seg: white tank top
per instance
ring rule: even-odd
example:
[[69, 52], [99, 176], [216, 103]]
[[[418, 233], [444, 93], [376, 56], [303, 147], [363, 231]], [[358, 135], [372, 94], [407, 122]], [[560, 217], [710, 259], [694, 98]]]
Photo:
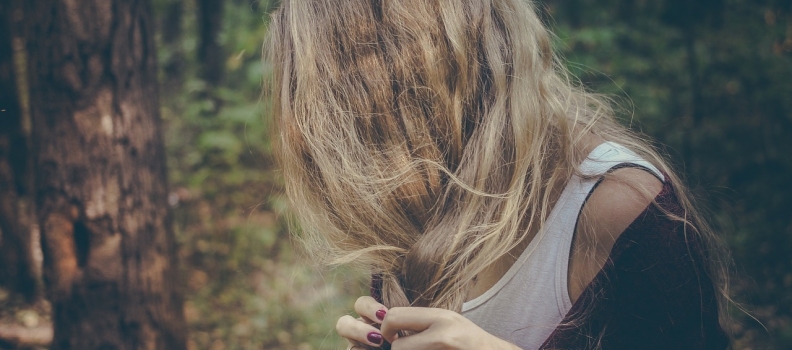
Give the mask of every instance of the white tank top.
[[545, 340], [559, 324], [572, 306], [568, 292], [567, 280], [569, 256], [576, 223], [583, 204], [600, 177], [617, 165], [628, 163], [645, 168], [664, 182], [664, 176], [652, 165], [622, 145], [606, 142], [596, 147], [580, 165], [580, 174], [595, 177], [587, 180], [575, 174], [570, 179], [549, 215], [544, 225], [514, 264], [494, 286], [481, 295], [463, 304], [461, 314], [488, 332], [512, 343], [523, 349], [538, 349]]

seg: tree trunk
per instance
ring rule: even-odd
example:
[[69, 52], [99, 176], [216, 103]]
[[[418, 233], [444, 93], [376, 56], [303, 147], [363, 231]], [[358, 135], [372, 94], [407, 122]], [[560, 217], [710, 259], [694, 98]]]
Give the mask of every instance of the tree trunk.
[[12, 13], [17, 9], [6, 1], [0, 3], [0, 230], [2, 234], [0, 241], [0, 284], [26, 297], [31, 301], [37, 296], [32, 249], [30, 242], [30, 224], [23, 219], [27, 216], [19, 212], [20, 190], [24, 190], [23, 182], [27, 152], [26, 138], [22, 130], [22, 110], [18, 96], [13, 55], [13, 35], [11, 31], [13, 19]]
[[165, 161], [156, 81], [157, 75], [150, 4], [144, 0], [32, 0], [26, 2], [26, 14], [30, 25], [31, 99], [36, 167], [36, 201], [44, 251], [45, 278], [53, 308], [54, 337], [51, 349], [185, 349], [185, 328], [175, 265], [174, 239], [166, 200], [167, 192]]
[[583, 7], [580, 0], [565, 0], [561, 2], [565, 8], [567, 14], [569, 19], [569, 22], [573, 28], [580, 28], [582, 23], [582, 17]]
[[185, 67], [185, 57], [182, 44], [183, 36], [183, 31], [182, 27], [183, 21], [183, 10], [184, 12], [183, 0], [170, 0], [167, 4], [160, 25], [162, 37], [162, 44], [171, 52], [164, 64], [163, 70], [164, 74], [164, 85], [165, 91], [178, 91], [182, 84]]
[[617, 7], [617, 16], [621, 21], [625, 23], [630, 24], [634, 23], [635, 15], [635, 9], [636, 3], [632, 0], [619, 0]]
[[210, 85], [215, 86], [221, 82], [224, 70], [224, 55], [221, 47], [218, 41], [218, 36], [222, 26], [222, 22], [223, 0], [198, 0], [198, 17], [199, 37], [198, 58], [201, 65], [201, 75]]

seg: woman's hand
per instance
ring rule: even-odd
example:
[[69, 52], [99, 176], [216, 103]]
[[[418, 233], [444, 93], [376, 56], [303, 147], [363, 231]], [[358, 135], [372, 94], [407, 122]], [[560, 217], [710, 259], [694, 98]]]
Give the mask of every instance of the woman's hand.
[[[405, 307], [398, 307], [389, 310], [372, 298], [365, 296], [359, 298], [355, 304], [355, 311], [362, 317], [356, 320], [351, 316], [344, 316], [339, 319], [336, 327], [339, 334], [350, 340], [351, 346], [362, 346], [377, 347], [381, 345], [383, 340], [390, 342], [392, 350], [413, 349], [519, 349], [515, 345], [511, 344], [488, 333], [463, 316], [455, 312], [437, 308]], [[412, 335], [404, 337], [398, 337], [398, 331], [412, 331]]]

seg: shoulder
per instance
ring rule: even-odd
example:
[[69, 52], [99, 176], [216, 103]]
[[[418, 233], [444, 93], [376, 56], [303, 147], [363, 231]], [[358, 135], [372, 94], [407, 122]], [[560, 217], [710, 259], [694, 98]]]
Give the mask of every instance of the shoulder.
[[605, 175], [591, 193], [581, 210], [576, 233], [582, 241], [588, 240], [597, 245], [606, 245], [609, 251], [611, 246], [616, 239], [639, 215], [645, 211], [663, 189], [663, 183], [651, 173], [641, 168], [635, 167], [626, 167], [617, 169]]
[[664, 188], [664, 184], [654, 175], [642, 168], [632, 167], [624, 167], [612, 171], [605, 175], [588, 197], [580, 212], [574, 236], [570, 257], [569, 273], [568, 277], [570, 297], [574, 301], [605, 264], [611, 253], [614, 244], [624, 231], [649, 207]]
[[[578, 218], [575, 236], [582, 244], [587, 241], [606, 250], [606, 256], [615, 240], [654, 200], [662, 191], [665, 184], [648, 169], [637, 166], [630, 166], [625, 162], [624, 166], [619, 166], [605, 173], [589, 195], [580, 211]], [[601, 146], [606, 144], [604, 140], [594, 135], [590, 135], [581, 142], [585, 145], [582, 153], [590, 155]], [[607, 149], [619, 148], [614, 145]]]

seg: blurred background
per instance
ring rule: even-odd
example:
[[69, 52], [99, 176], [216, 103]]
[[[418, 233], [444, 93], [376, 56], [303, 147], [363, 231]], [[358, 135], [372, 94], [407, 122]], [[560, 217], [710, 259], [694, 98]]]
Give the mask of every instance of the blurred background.
[[[792, 52], [792, 2], [785, 0], [636, 0], [539, 0], [545, 22], [556, 33], [556, 45], [574, 75], [593, 90], [609, 95], [618, 103], [620, 120], [655, 140], [686, 180], [733, 253], [733, 297], [748, 313], [732, 308], [736, 349], [792, 349], [792, 155]], [[166, 201], [172, 213], [177, 294], [183, 294], [188, 349], [336, 349], [344, 346], [333, 330], [337, 317], [349, 312], [355, 297], [369, 293], [365, 271], [327, 270], [312, 266], [289, 235], [281, 183], [272, 158], [269, 125], [269, 102], [262, 94], [262, 82], [270, 73], [270, 66], [261, 63], [261, 47], [271, 11], [277, 7], [277, 0], [151, 0], [151, 6], [141, 7], [154, 39], [161, 120], [169, 187]], [[15, 9], [17, 4], [4, 0], [0, 36], [0, 187], [1, 208], [17, 215], [0, 217], [0, 348], [48, 348], [52, 339], [52, 302], [42, 279], [47, 269], [39, 242], [41, 233], [35, 218], [34, 156], [36, 105], [30, 122], [31, 99], [36, 102], [35, 78], [29, 84], [28, 57], [29, 40], [43, 40], [35, 30], [24, 30], [38, 15]]]

